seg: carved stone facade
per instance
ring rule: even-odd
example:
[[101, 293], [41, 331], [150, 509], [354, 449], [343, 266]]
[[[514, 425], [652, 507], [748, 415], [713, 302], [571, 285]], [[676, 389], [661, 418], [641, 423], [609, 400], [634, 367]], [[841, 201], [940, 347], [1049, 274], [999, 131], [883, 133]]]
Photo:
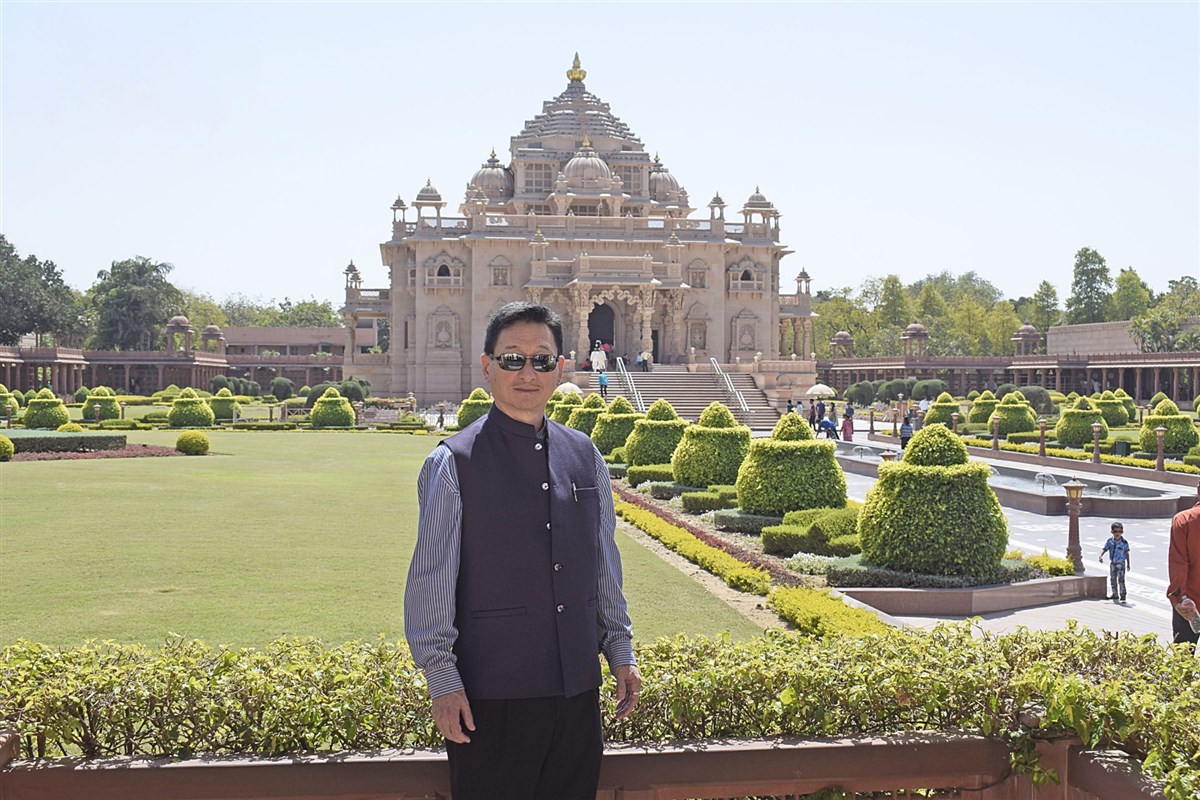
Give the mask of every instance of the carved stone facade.
[[409, 207], [400, 197], [393, 205], [393, 238], [381, 244], [382, 259], [392, 275], [389, 290], [364, 290], [348, 281], [345, 314], [351, 329], [371, 323], [390, 331], [386, 363], [358, 363], [358, 347], [346, 365], [346, 373], [370, 379], [375, 394], [414, 394], [421, 403], [459, 399], [480, 383], [479, 358], [489, 314], [507, 302], [523, 299], [545, 303], [563, 315], [566, 357], [579, 367], [597, 339], [611, 344], [615, 356], [651, 350], [656, 363], [684, 363], [714, 358], [723, 363], [780, 357], [779, 266], [787, 250], [779, 241], [779, 213], [757, 188], [741, 209], [742, 222], [726, 222], [724, 201], [717, 194], [708, 205], [708, 217], [694, 219], [687, 190], [602, 101], [586, 90], [577, 57], [565, 88], [510, 141], [507, 166], [493, 153], [468, 182], [458, 217], [445, 217], [443, 197], [429, 180]]

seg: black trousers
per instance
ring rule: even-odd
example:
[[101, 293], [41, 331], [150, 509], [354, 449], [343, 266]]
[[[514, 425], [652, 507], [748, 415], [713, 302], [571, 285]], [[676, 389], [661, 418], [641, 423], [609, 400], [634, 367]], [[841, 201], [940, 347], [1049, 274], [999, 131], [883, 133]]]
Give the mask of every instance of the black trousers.
[[1192, 630], [1189, 622], [1176, 610], [1172, 608], [1173, 643], [1177, 644], [1184, 643], [1192, 643], [1194, 646], [1200, 639], [1200, 634]]
[[468, 744], [447, 743], [453, 800], [595, 800], [603, 747], [598, 688], [572, 697], [555, 697], [509, 700], [470, 700], [476, 731], [465, 731], [472, 741]]

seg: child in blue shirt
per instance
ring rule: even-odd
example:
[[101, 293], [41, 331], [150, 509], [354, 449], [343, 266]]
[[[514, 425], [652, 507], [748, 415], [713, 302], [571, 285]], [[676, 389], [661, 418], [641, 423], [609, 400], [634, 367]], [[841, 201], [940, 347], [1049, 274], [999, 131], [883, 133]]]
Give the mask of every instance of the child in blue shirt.
[[1102, 564], [1106, 553], [1110, 555], [1110, 580], [1112, 591], [1110, 599], [1115, 603], [1124, 603], [1126, 599], [1125, 575], [1127, 570], [1131, 568], [1130, 549], [1128, 542], [1123, 538], [1123, 523], [1114, 521], [1111, 526], [1111, 537], [1106, 541], [1099, 558]]

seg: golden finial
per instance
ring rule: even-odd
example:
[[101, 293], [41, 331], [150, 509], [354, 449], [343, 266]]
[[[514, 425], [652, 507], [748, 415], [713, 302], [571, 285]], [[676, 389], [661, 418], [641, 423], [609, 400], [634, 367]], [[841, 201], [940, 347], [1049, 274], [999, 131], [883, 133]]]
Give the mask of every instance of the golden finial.
[[658, 152], [656, 153], [654, 157], [653, 162], [655, 165], [659, 165], [661, 163]]
[[496, 159], [497, 155], [493, 147], [490, 153], [490, 158], [492, 159]]
[[591, 146], [590, 140], [589, 136], [585, 133], [582, 143], [582, 148], [590, 148]]
[[586, 77], [586, 71], [582, 69], [578, 53], [576, 51], [572, 66], [566, 73], [569, 80], [573, 82], [582, 82]]

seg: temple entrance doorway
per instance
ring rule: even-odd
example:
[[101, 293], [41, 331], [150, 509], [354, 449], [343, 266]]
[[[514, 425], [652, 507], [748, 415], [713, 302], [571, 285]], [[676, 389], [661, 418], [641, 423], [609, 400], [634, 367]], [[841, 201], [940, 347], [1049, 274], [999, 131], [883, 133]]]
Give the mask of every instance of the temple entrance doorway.
[[613, 308], [607, 304], [602, 304], [594, 307], [588, 317], [589, 347], [597, 341], [611, 345], [615, 351], [616, 346], [615, 339], [615, 314]]

